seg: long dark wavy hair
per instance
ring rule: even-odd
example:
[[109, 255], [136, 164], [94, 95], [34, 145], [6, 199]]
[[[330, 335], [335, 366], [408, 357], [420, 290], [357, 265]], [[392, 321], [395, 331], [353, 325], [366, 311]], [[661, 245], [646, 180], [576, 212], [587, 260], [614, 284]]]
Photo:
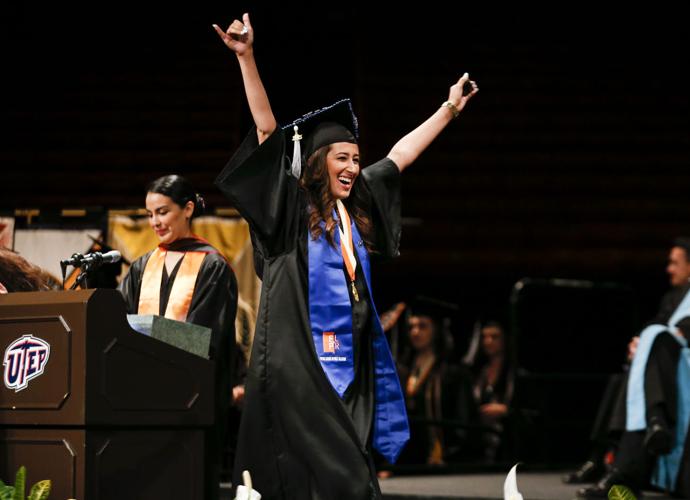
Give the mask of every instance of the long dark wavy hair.
[[30, 263], [18, 254], [6, 248], [0, 248], [0, 281], [6, 288], [8, 292], [35, 291], [49, 290], [50, 286], [47, 278], [47, 274], [40, 268]]
[[[494, 392], [503, 395], [506, 403], [509, 403], [513, 396], [516, 370], [515, 350], [508, 332], [499, 321], [489, 320], [482, 324], [480, 332], [486, 328], [495, 328], [501, 331], [504, 351], [503, 354], [503, 364], [499, 375], [493, 387]], [[476, 383], [480, 382], [479, 378], [483, 370], [490, 361], [481, 344], [476, 357], [470, 368], [475, 378]]]
[[[325, 235], [329, 244], [335, 246], [334, 234], [337, 227], [337, 223], [333, 216], [333, 211], [336, 205], [336, 199], [331, 195], [326, 158], [330, 148], [330, 144], [316, 150], [307, 160], [307, 166], [300, 180], [300, 186], [306, 191], [309, 202], [309, 229], [311, 236], [314, 240], [318, 239], [324, 231], [320, 223], [325, 221]], [[349, 197], [343, 202], [350, 216], [354, 221], [364, 241], [365, 246], [370, 253], [375, 252], [373, 241], [374, 237], [374, 229], [369, 215], [370, 209], [368, 198], [364, 196], [363, 189], [359, 181], [355, 180]]]

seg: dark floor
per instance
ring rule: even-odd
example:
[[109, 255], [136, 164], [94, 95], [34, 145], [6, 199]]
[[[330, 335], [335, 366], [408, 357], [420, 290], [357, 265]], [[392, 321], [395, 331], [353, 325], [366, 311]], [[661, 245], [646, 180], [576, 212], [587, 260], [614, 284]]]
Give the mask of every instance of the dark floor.
[[[503, 499], [503, 485], [505, 478], [505, 474], [489, 473], [491, 474], [472, 474], [437, 476], [417, 476], [395, 477], [380, 481], [385, 500], [436, 500]], [[517, 478], [518, 488], [525, 500], [569, 500], [575, 498], [575, 492], [580, 486], [563, 484], [561, 480], [562, 472], [518, 472]], [[645, 493], [645, 498], [653, 498], [657, 500], [668, 498], [656, 493]]]
[[[505, 474], [491, 473], [487, 474], [438, 475], [428, 476], [402, 476], [381, 480], [380, 484], [386, 500], [454, 500], [503, 499], [503, 485], [505, 478]], [[525, 500], [569, 500], [575, 498], [575, 493], [579, 486], [566, 485], [561, 482], [562, 473], [556, 472], [518, 472], [517, 480], [518, 488]], [[652, 498], [656, 500], [662, 500], [671, 498], [652, 492], [645, 492], [645, 498]], [[224, 490], [220, 500], [231, 500], [229, 484]]]

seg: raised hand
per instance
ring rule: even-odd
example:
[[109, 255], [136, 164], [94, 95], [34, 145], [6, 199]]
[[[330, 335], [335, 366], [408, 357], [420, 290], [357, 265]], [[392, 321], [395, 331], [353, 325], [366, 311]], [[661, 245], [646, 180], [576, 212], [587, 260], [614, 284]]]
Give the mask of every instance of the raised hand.
[[400, 302], [395, 305], [392, 309], [385, 312], [380, 316], [380, 322], [385, 333], [396, 324], [406, 307], [406, 303]]
[[[460, 79], [455, 84], [450, 87], [448, 101], [454, 105], [458, 113], [464, 108], [467, 103], [479, 90], [479, 89], [475, 81], [469, 80], [469, 73], [464, 73]], [[463, 88], [468, 81], [471, 87], [470, 92], [463, 96]]]
[[242, 21], [234, 20], [224, 32], [216, 23], [212, 25], [215, 30], [226, 46], [231, 50], [239, 57], [245, 55], [252, 47], [254, 39], [254, 33], [250, 21], [248, 13], [244, 13]]

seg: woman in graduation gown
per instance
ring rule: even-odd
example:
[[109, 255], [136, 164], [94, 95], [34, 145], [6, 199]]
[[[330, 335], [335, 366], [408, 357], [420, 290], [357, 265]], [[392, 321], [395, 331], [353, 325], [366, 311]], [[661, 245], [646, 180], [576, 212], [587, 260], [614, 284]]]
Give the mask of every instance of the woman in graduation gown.
[[216, 402], [216, 422], [213, 430], [207, 434], [207, 482], [209, 490], [205, 498], [217, 498], [220, 479], [220, 456], [226, 424], [228, 408], [232, 398], [232, 377], [231, 370], [235, 336], [234, 324], [238, 295], [236, 278], [233, 271], [223, 256], [206, 241], [194, 235], [191, 230], [191, 220], [204, 210], [203, 199], [182, 176], [168, 175], [155, 180], [147, 187], [146, 210], [150, 224], [160, 242], [158, 247], [137, 259], [119, 286], [130, 314], [152, 314], [211, 328], [210, 359], [215, 360]]
[[515, 374], [513, 355], [504, 329], [501, 324], [495, 321], [488, 321], [481, 327], [481, 349], [471, 368], [474, 374], [474, 387], [473, 392], [480, 424], [492, 430], [482, 433], [479, 447], [485, 461], [494, 462], [498, 459], [504, 458], [507, 452], [506, 445], [506, 427], [509, 422], [510, 408], [514, 392]]
[[440, 420], [454, 421], [459, 424], [469, 425], [474, 417], [470, 371], [452, 361], [453, 339], [450, 329], [450, 317], [458, 312], [456, 306], [432, 298], [419, 297], [412, 304], [407, 323], [409, 346], [399, 360], [398, 369], [406, 399], [406, 406], [411, 422], [411, 433], [410, 440], [399, 459], [398, 463], [440, 465], [459, 460], [466, 452], [467, 436], [465, 427], [435, 425], [429, 421]]
[[[387, 157], [360, 172], [357, 132], [349, 101], [342, 101], [287, 126], [289, 134], [277, 125], [253, 57], [254, 34], [247, 13], [242, 22], [236, 19], [226, 31], [214, 26], [221, 39], [237, 56], [255, 126], [215, 182], [250, 224], [264, 282], [249, 370], [235, 468], [235, 482], [239, 482], [241, 470], [250, 470], [255, 488], [267, 499], [368, 500], [381, 497], [371, 456], [372, 447], [394, 462], [409, 435], [403, 397], [393, 361], [370, 294], [369, 255], [373, 252], [385, 256], [397, 255], [400, 230], [399, 174], [423, 151], [477, 91], [475, 83], [468, 95], [462, 96], [462, 85], [470, 79], [465, 75], [451, 88], [448, 103], [435, 112], [429, 119], [397, 143]], [[293, 162], [287, 159], [289, 143]]]

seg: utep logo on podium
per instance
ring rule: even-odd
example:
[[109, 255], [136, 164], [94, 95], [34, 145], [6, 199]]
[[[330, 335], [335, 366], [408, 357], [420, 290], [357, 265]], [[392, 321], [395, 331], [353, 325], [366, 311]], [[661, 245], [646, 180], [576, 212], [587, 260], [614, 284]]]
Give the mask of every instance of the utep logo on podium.
[[3, 359], [4, 373], [4, 383], [7, 388], [18, 392], [28, 387], [29, 381], [43, 374], [49, 358], [50, 352], [50, 345], [44, 340], [29, 334], [21, 337], [12, 342], [5, 351]]

